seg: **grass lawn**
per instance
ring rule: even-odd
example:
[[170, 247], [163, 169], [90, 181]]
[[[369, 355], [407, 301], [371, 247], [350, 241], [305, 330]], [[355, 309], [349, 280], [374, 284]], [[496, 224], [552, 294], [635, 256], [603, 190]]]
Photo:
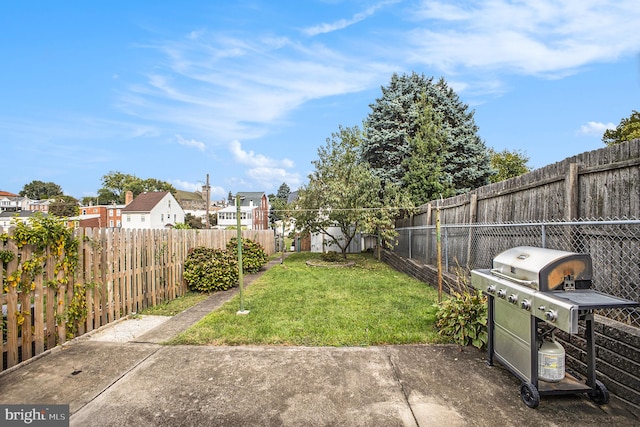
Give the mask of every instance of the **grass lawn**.
[[224, 345], [247, 345], [358, 346], [396, 344], [446, 342], [434, 329], [437, 295], [437, 291], [426, 284], [394, 270], [370, 255], [350, 255], [348, 259], [356, 261], [356, 266], [347, 268], [324, 268], [307, 266], [305, 260], [319, 258], [319, 254], [295, 253], [286, 258], [284, 265], [276, 265], [266, 272], [244, 292], [244, 308], [251, 311], [248, 315], [236, 315], [240, 307], [239, 295], [172, 340], [169, 344]]
[[185, 295], [158, 305], [144, 309], [138, 314], [145, 315], [173, 316], [208, 298], [211, 295], [190, 291], [188, 291]]

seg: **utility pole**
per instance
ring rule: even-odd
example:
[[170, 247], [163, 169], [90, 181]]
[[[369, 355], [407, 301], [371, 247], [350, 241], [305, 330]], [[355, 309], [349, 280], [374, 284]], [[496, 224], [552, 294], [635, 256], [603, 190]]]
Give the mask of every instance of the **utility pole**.
[[236, 194], [236, 198], [237, 240], [238, 261], [239, 283], [240, 309], [237, 313], [239, 315], [245, 315], [249, 313], [249, 310], [245, 310], [244, 306], [243, 289], [243, 270], [242, 247], [242, 242], [241, 219], [241, 198], [239, 194]]
[[206, 177], [205, 193], [206, 195], [206, 205], [205, 224], [205, 228], [208, 229], [210, 228], [209, 212], [210, 198], [210, 189], [209, 178], [209, 174], [207, 174]]

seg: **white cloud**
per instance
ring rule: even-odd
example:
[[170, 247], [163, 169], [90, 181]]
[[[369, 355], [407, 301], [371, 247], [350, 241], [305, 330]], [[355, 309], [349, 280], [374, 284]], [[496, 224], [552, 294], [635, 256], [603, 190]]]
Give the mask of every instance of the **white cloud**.
[[188, 139], [188, 140], [182, 137], [181, 135], [177, 134], [176, 137], [179, 144], [182, 145], [189, 147], [194, 147], [198, 149], [199, 151], [204, 152], [206, 148], [206, 146], [203, 142], [197, 141], [193, 139]]
[[245, 151], [242, 147], [240, 141], [232, 141], [229, 145], [229, 149], [236, 160], [240, 163], [251, 166], [260, 168], [265, 167], [269, 168], [279, 166], [286, 168], [294, 168], [294, 162], [285, 158], [281, 160], [276, 160], [260, 154], [256, 154], [253, 150]]
[[383, 1], [371, 6], [362, 12], [357, 13], [350, 19], [340, 19], [332, 23], [323, 23], [316, 26], [310, 27], [302, 30], [303, 33], [310, 36], [327, 33], [346, 28], [363, 20], [374, 14], [379, 9], [387, 5], [396, 3], [400, 0], [393, 0], [389, 1]]
[[330, 49], [320, 43], [307, 46], [285, 37], [255, 35], [233, 36], [200, 30], [196, 36], [189, 34], [180, 40], [160, 42], [148, 47], [161, 53], [163, 66], [159, 66], [147, 75], [145, 81], [130, 85], [127, 92], [121, 94], [119, 107], [128, 114], [190, 132], [210, 135], [208, 145], [235, 139], [247, 140], [262, 137], [274, 126], [284, 125], [288, 116], [304, 104], [317, 99], [355, 93], [379, 84], [382, 77], [388, 78], [394, 68], [351, 53]]
[[202, 184], [200, 183], [194, 183], [177, 179], [176, 179], [172, 181], [173, 185], [178, 189], [191, 192], [200, 191]]
[[[175, 187], [182, 190], [193, 192], [198, 191], [202, 191], [203, 182], [192, 182], [176, 179], [172, 181], [172, 182]], [[210, 189], [211, 198], [213, 199], [227, 195], [227, 191], [223, 188], [219, 186], [211, 186]]]
[[601, 137], [607, 129], [615, 129], [616, 125], [610, 122], [605, 124], [605, 123], [590, 121], [586, 124], [581, 126], [578, 133], [583, 135], [596, 136]]
[[266, 191], [277, 188], [281, 184], [285, 182], [293, 188], [296, 188], [300, 185], [301, 181], [299, 174], [289, 172], [285, 169], [281, 168], [258, 167], [247, 170], [247, 175], [260, 184], [264, 186], [263, 190]]
[[409, 34], [412, 61], [429, 65], [450, 73], [474, 69], [494, 70], [552, 77], [566, 75], [589, 63], [609, 61], [638, 50], [640, 46], [636, 23], [640, 20], [640, 3], [635, 0], [610, 1], [584, 0], [517, 2], [506, 0], [481, 1], [457, 6], [443, 2], [424, 0], [421, 8], [414, 12], [419, 24]]

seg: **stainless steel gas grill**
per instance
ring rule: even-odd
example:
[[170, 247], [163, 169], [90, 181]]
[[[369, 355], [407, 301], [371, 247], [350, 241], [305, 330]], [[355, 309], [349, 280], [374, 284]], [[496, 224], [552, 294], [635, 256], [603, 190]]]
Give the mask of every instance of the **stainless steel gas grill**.
[[[608, 402], [609, 394], [605, 386], [596, 377], [595, 361], [594, 310], [640, 306], [639, 303], [605, 294], [592, 289], [592, 263], [589, 255], [534, 247], [521, 246], [513, 248], [499, 254], [493, 260], [493, 269], [471, 271], [471, 285], [482, 291], [488, 298], [488, 361], [491, 366], [495, 358], [523, 382], [520, 389], [522, 399], [527, 406], [534, 408], [538, 406], [541, 395], [586, 393], [595, 403], [604, 404]], [[571, 334], [579, 334], [579, 321], [584, 321], [585, 330], [587, 371], [585, 379], [564, 370], [565, 354], [561, 345], [555, 341], [554, 332], [556, 328]]]

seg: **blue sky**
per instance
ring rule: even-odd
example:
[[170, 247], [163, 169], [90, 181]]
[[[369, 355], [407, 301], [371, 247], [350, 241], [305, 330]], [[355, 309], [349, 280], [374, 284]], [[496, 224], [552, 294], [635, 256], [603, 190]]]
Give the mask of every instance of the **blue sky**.
[[75, 198], [95, 195], [105, 174], [115, 171], [171, 182], [177, 189], [198, 190], [209, 173], [213, 199], [224, 198], [229, 191], [263, 191], [274, 194], [283, 181], [294, 190], [306, 181], [319, 147], [341, 126], [360, 126], [393, 73], [419, 73], [445, 79], [474, 111], [480, 135], [488, 147], [524, 151], [535, 169], [582, 152], [602, 148], [601, 134], [640, 107], [640, 4], [637, 0], [487, 1], [366, 0], [111, 1], [6, 1], [0, 2], [0, 151], [2, 169], [0, 189], [17, 193], [31, 180], [53, 181]]

